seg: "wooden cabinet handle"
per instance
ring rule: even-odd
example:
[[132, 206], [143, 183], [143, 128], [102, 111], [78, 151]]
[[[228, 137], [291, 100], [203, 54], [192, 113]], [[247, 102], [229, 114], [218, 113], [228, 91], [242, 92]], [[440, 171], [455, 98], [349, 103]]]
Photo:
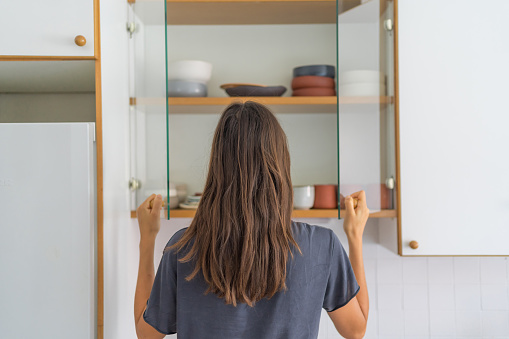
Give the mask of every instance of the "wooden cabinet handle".
[[410, 248], [415, 249], [417, 249], [419, 247], [419, 243], [416, 241], [411, 241], [409, 244]]
[[84, 36], [80, 35], [78, 35], [77, 37], [76, 35], [74, 42], [75, 40], [76, 45], [81, 47], [84, 46], [85, 46], [86, 42], [86, 38]]

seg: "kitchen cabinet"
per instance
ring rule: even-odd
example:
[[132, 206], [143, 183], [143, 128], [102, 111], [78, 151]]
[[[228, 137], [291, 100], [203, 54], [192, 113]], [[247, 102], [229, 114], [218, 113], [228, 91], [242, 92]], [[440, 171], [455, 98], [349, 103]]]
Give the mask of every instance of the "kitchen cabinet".
[[[66, 228], [48, 230], [47, 235], [53, 232], [61, 232], [54, 239], [68, 240], [70, 244], [74, 235], [88, 232], [89, 246], [74, 253], [89, 261], [93, 274], [79, 270], [87, 278], [79, 280], [93, 289], [88, 293], [80, 293], [88, 299], [81, 302], [81, 324], [86, 317], [87, 330], [80, 331], [81, 335], [102, 338], [103, 316], [103, 196], [101, 88], [101, 72], [99, 48], [99, 0], [73, 1], [30, 1], [3, 1], [0, 7], [0, 29], [2, 33], [0, 48], [0, 121], [9, 131], [19, 124], [34, 123], [38, 126], [65, 126], [61, 123], [78, 122], [96, 123], [89, 125], [91, 137], [95, 142], [93, 151], [95, 168], [89, 170], [97, 174], [88, 193], [92, 197], [90, 213], [82, 218], [80, 211], [89, 206], [88, 202], [77, 200], [81, 208], [70, 211]], [[42, 150], [31, 162], [30, 174], [36, 177], [48, 187], [52, 186], [52, 178], [57, 173], [77, 175], [79, 171], [58, 169], [49, 176], [39, 171], [52, 159], [41, 157], [46, 153], [55, 153], [58, 149], [53, 150]], [[41, 203], [30, 217], [42, 222], [54, 215], [63, 214], [57, 209], [63, 206]], [[59, 246], [67, 246], [61, 240], [52, 250], [52, 257], [41, 257], [41, 264], [34, 268], [29, 262], [28, 268], [36, 269], [47, 265], [59, 265]], [[63, 196], [72, 197], [77, 187], [63, 187], [62, 183], [53, 185], [62, 189]], [[63, 305], [61, 293], [48, 291], [56, 307]], [[61, 162], [76, 160], [82, 153], [80, 149], [71, 159], [66, 159], [65, 153], [59, 152]], [[31, 148], [46, 147], [50, 136]], [[48, 324], [40, 324], [41, 332], [54, 331], [54, 327], [48, 330]], [[86, 228], [81, 229], [84, 221], [90, 221], [93, 232]], [[26, 243], [27, 232], [15, 244]], [[65, 150], [71, 150], [73, 145], [64, 145]], [[86, 41], [80, 40], [75, 41], [77, 36], [83, 36]], [[12, 264], [18, 265], [18, 257]], [[53, 274], [55, 280], [58, 275]]]
[[502, 1], [432, 1], [398, 0], [399, 111], [400, 195], [401, 206], [398, 213], [399, 251], [401, 255], [509, 255], [507, 240], [509, 236], [509, 161], [507, 155], [509, 117], [505, 100], [509, 75], [509, 47], [506, 42], [509, 29], [507, 18], [509, 3]]
[[0, 56], [32, 56], [87, 57], [94, 57], [94, 0], [55, 0], [45, 1], [29, 0], [27, 1], [4, 1], [0, 13], [0, 30], [2, 34], [0, 49]]
[[[386, 179], [395, 179], [394, 114], [393, 72], [387, 64], [394, 60], [385, 56], [393, 51], [386, 44], [392, 37], [382, 24], [391, 10], [385, 1], [265, 1], [212, 1], [202, 2], [169, 0], [164, 3], [138, 1], [130, 5], [131, 49], [131, 163], [132, 211], [153, 191], [167, 196], [167, 182], [186, 183], [188, 195], [202, 190], [213, 131], [223, 108], [234, 100], [255, 100], [267, 105], [276, 113], [288, 136], [292, 160], [292, 176], [294, 185], [319, 184], [340, 184], [340, 191], [346, 195], [360, 188], [370, 192], [372, 217], [395, 217], [395, 193], [386, 189]], [[343, 95], [328, 97], [291, 97], [292, 68], [308, 64], [337, 64], [340, 78], [342, 71], [369, 69], [384, 72], [383, 83], [389, 90], [372, 95]], [[166, 96], [166, 63], [183, 59], [195, 59], [211, 62], [213, 66], [212, 77], [208, 84], [208, 98], [175, 98]], [[281, 97], [230, 98], [218, 86], [232, 81], [285, 86], [289, 90]], [[338, 217], [339, 210], [295, 211], [294, 217]], [[170, 210], [171, 217], [192, 217], [195, 212], [187, 210]], [[365, 154], [363, 163], [354, 160], [357, 154]]]

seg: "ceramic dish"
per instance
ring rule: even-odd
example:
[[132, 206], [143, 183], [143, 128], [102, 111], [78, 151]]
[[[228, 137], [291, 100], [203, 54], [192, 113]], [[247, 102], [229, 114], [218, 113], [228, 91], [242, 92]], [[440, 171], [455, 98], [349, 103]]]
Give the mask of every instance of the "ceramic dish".
[[336, 92], [334, 88], [321, 88], [317, 87], [315, 88], [305, 88], [294, 90], [292, 94], [294, 96], [335, 96]]
[[302, 66], [294, 68], [293, 71], [293, 77], [306, 76], [310, 75], [317, 76], [324, 76], [329, 77], [334, 79], [335, 77], [335, 66], [329, 65], [305, 65], [307, 66]]
[[197, 204], [192, 204], [192, 205], [185, 203], [180, 203], [179, 206], [180, 208], [185, 209], [191, 210], [195, 210], [199, 207], [198, 206]]
[[234, 87], [225, 89], [225, 90], [229, 96], [234, 97], [241, 96], [239, 97], [252, 96], [279, 96], [283, 95], [286, 91], [286, 87], [282, 86], [269, 86], [265, 87], [253, 86], [240, 86]]
[[193, 81], [177, 80], [168, 80], [168, 96], [173, 97], [207, 97], [207, 86], [203, 83]]
[[316, 87], [327, 88], [335, 88], [335, 80], [329, 77], [319, 76], [300, 76], [293, 78], [291, 85], [293, 90], [304, 88]]
[[265, 85], [254, 84], [246, 83], [226, 83], [228, 84], [224, 84], [220, 85], [220, 88], [223, 89], [232, 88], [242, 86], [247, 86], [264, 87], [268, 87]]

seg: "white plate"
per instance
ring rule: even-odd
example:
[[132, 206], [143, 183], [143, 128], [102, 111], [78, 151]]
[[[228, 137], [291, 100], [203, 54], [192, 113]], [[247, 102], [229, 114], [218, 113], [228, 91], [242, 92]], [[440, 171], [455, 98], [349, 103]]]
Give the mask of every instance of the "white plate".
[[185, 203], [181, 203], [180, 205], [179, 203], [179, 207], [183, 209], [193, 210], [197, 209], [198, 205], [190, 205]]

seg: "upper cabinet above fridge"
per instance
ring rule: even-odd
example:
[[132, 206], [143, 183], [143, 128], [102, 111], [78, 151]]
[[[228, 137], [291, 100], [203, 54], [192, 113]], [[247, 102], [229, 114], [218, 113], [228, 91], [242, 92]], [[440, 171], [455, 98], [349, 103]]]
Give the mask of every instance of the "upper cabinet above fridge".
[[70, 57], [94, 57], [94, 15], [95, 7], [99, 5], [97, 0], [68, 0], [64, 1], [52, 0], [45, 1], [31, 0], [23, 1], [2, 1], [0, 13], [0, 31], [2, 35], [0, 47], [0, 56], [47, 56]]

